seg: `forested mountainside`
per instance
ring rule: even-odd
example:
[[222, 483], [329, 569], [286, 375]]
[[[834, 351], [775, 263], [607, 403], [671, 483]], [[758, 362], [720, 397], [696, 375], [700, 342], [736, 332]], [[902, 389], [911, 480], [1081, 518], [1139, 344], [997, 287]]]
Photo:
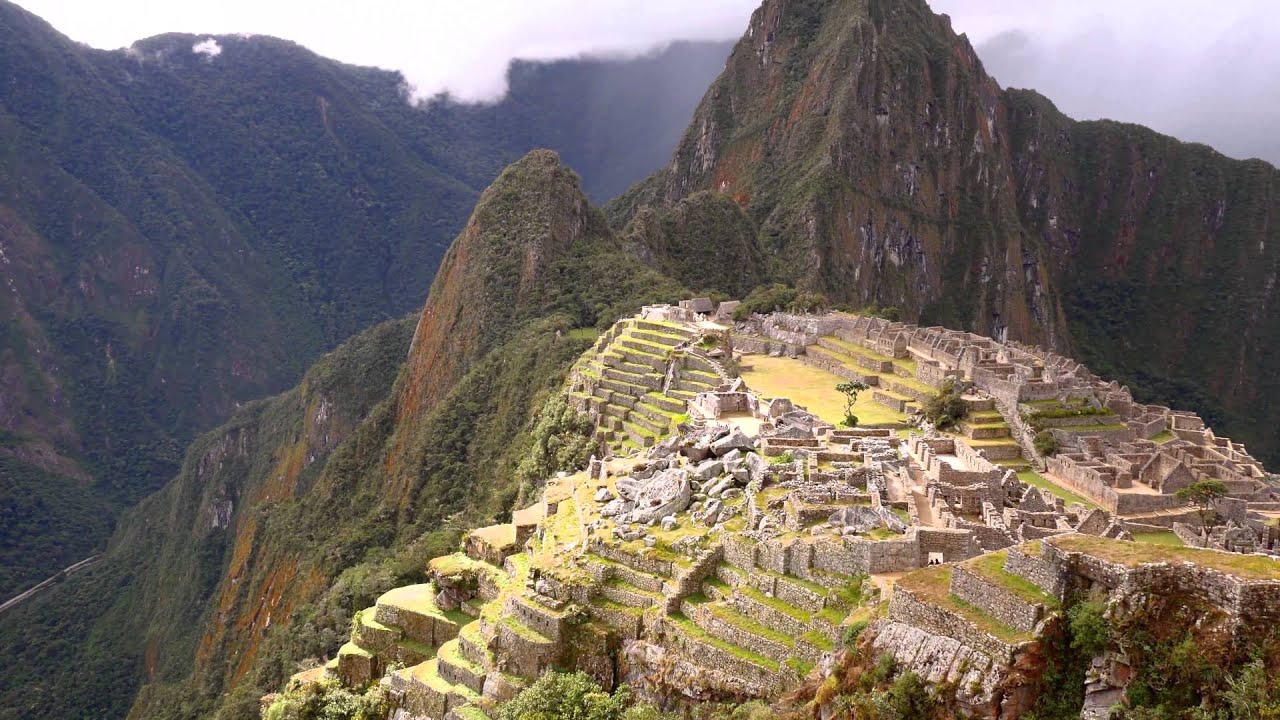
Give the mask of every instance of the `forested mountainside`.
[[[969, 47], [919, 0], [766, 1], [705, 98], [671, 164], [601, 213], [591, 206], [573, 174], [550, 152], [533, 152], [503, 173], [482, 196], [442, 263], [404, 361], [410, 326], [399, 320], [367, 332], [321, 360], [296, 390], [240, 409], [228, 424], [197, 439], [167, 486], [124, 517], [102, 563], [0, 617], [0, 651], [19, 671], [0, 674], [0, 718], [41, 717], [256, 718], [259, 693], [277, 689], [300, 662], [329, 653], [355, 611], [389, 588], [420, 578], [425, 559], [455, 547], [461, 530], [499, 517], [549, 473], [582, 461], [588, 431], [558, 396], [569, 365], [591, 342], [595, 329], [648, 302], [678, 298], [685, 289], [739, 294], [774, 278], [810, 284], [840, 303], [896, 305], [908, 316], [1070, 347], [1100, 371], [1124, 376], [1124, 368], [1172, 369], [1137, 389], [1172, 396], [1206, 354], [1238, 351], [1235, 375], [1225, 359], [1180, 398], [1217, 422], [1232, 395], [1214, 383], [1240, 379], [1269, 413], [1266, 339], [1276, 312], [1266, 313], [1277, 251], [1232, 214], [1253, 207], [1250, 222], [1267, 220], [1272, 201], [1255, 194], [1276, 175], [1270, 166], [1237, 162], [1124, 125], [1070, 122], [1028, 92], [1003, 91], [987, 78]], [[1221, 226], [1189, 238], [1202, 196], [1222, 200]], [[312, 95], [296, 108], [324, 133], [339, 104]], [[1213, 283], [1211, 298], [1234, 288], [1252, 326], [1196, 294]], [[1218, 423], [1261, 455], [1268, 450], [1261, 427], [1242, 426]], [[249, 268], [272, 267], [282, 249], [263, 240]], [[390, 124], [385, 106], [353, 103], [349, 112]], [[1108, 284], [1081, 295], [1086, 277], [1096, 283], [1127, 283], [1130, 294], [1108, 299]], [[249, 207], [227, 211], [228, 244], [234, 240]], [[212, 63], [187, 57], [202, 74], [234, 55], [236, 39]], [[323, 293], [328, 259], [312, 266], [315, 293]], [[405, 284], [416, 259], [405, 253], [393, 265]], [[1256, 333], [1216, 348], [1213, 343], [1232, 328]], [[1126, 332], [1142, 312], [1160, 313], [1158, 322]], [[331, 317], [355, 317], [352, 306], [334, 300]], [[1124, 238], [1123, 262], [1102, 257]], [[1108, 302], [1081, 316], [1082, 302]], [[120, 159], [94, 168], [134, 167]], [[324, 225], [326, 243], [343, 229]], [[268, 318], [293, 305], [277, 300]], [[74, 76], [105, 73], [91, 64]]]
[[1072, 354], [1106, 376], [1131, 384], [1140, 399], [1189, 406], [1272, 462], [1280, 457], [1280, 350], [1280, 321], [1276, 285], [1280, 264], [1280, 173], [1261, 160], [1238, 161], [1131, 124], [1073, 121], [1032, 90], [1003, 90], [987, 75], [967, 39], [954, 33], [946, 17], [933, 14], [923, 0], [765, 2], [699, 107], [669, 166], [615, 202], [608, 209], [614, 224], [623, 225], [645, 207], [670, 207], [707, 190], [732, 197], [749, 215], [758, 244], [770, 261], [769, 274], [822, 292], [841, 304], [898, 308], [905, 319], [1048, 346]]
[[597, 198], [612, 196], [665, 162], [706, 85], [723, 66], [727, 43], [676, 44], [655, 55], [635, 59], [512, 63], [510, 95], [496, 104], [469, 106], [439, 100], [418, 108], [408, 104], [400, 74], [332, 62], [289, 42], [266, 37], [216, 37], [222, 51], [215, 58], [191, 50], [204, 36], [168, 35], [141, 41], [126, 51], [102, 52], [78, 45], [15, 5], [0, 1], [0, 380], [0, 596], [4, 599], [93, 551], [108, 535], [115, 515], [176, 473], [186, 444], [244, 403], [290, 387], [317, 355], [368, 325], [418, 309], [444, 252], [484, 188], [503, 166], [535, 147], [553, 147], [570, 157]]
[[103, 562], [0, 617], [0, 650], [16, 670], [0, 677], [0, 717], [123, 717], [143, 682], [131, 718], [257, 717], [259, 697], [293, 673], [297, 662], [323, 653], [346, 630], [351, 614], [387, 589], [419, 575], [425, 560], [456, 544], [462, 529], [491, 521], [553, 470], [582, 461], [591, 425], [578, 420], [559, 395], [567, 368], [595, 339], [595, 326], [646, 302], [679, 296], [682, 288], [634, 259], [581, 191], [578, 178], [549, 151], [536, 151], [506, 170], [481, 197], [470, 220], [449, 251], [415, 327], [396, 320], [368, 331], [320, 360], [294, 391], [241, 408], [227, 424], [194, 442], [179, 473], [166, 487], [123, 516]]

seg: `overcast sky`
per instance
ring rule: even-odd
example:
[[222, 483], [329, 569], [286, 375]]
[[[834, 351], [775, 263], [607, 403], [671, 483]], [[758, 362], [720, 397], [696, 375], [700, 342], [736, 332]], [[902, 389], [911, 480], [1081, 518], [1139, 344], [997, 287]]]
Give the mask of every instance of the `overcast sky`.
[[[1236, 157], [1259, 156], [1280, 164], [1280, 2], [1274, 0], [947, 0], [931, 0], [935, 10], [951, 14], [956, 31], [968, 33], [988, 69], [1004, 86], [1034, 87], [1053, 99], [1064, 112], [1081, 119], [1104, 117], [1142, 123], [1185, 139], [1206, 142]], [[446, 90], [465, 100], [493, 99], [504, 91], [505, 64], [513, 57], [550, 59], [589, 53], [636, 53], [672, 39], [720, 39], [740, 36], [758, 0], [366, 0], [205, 0], [17, 0], [74, 39], [106, 49], [124, 47], [141, 38], [165, 32], [271, 34], [296, 41], [324, 55], [345, 61], [401, 70], [422, 97]]]

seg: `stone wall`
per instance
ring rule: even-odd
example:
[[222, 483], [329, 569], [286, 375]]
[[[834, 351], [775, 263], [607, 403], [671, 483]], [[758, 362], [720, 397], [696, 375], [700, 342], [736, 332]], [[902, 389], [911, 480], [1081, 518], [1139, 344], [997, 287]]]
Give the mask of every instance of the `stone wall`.
[[1012, 547], [1007, 550], [1005, 570], [1026, 579], [1053, 597], [1061, 599], [1064, 585], [1064, 579], [1054, 566], [1040, 557], [1027, 554], [1017, 547]]
[[916, 532], [919, 549], [919, 562], [921, 566], [926, 565], [930, 553], [940, 553], [946, 562], [954, 562], [972, 557], [979, 554], [980, 550], [976, 545], [971, 532], [963, 530], [917, 527]]
[[915, 595], [913, 591], [899, 585], [895, 589], [889, 604], [889, 618], [908, 624], [934, 634], [952, 638], [960, 643], [985, 653], [998, 663], [1009, 664], [1013, 661], [1014, 647], [976, 628], [967, 620]]
[[978, 607], [1007, 626], [1025, 632], [1032, 632], [1044, 615], [1045, 607], [1040, 604], [1029, 603], [1011, 591], [967, 570], [963, 565], [954, 566], [951, 588], [952, 593]]

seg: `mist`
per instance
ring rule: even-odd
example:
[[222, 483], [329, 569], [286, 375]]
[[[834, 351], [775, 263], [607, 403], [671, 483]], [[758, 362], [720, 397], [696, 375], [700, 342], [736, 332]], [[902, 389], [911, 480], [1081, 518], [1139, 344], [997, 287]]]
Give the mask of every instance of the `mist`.
[[1005, 87], [1032, 88], [1051, 99], [1063, 112], [1078, 119], [1111, 119], [1142, 124], [1181, 139], [1209, 144], [1227, 155], [1240, 158], [1258, 157], [1280, 165], [1280, 7], [1269, 0], [1235, 0], [1211, 5], [1181, 1], [1129, 0], [1122, 1], [1084, 0], [1062, 3], [1015, 0], [933, 0], [934, 11], [951, 13], [954, 29], [968, 34], [988, 72]]
[[[404, 75], [415, 100], [446, 93], [461, 102], [495, 102], [507, 92], [507, 69], [513, 59], [547, 60], [591, 56], [633, 57], [675, 40], [726, 40], [740, 37], [759, 0], [479, 0], [468, 2], [371, 0], [358, 4], [335, 0], [224, 0], [218, 3], [158, 3], [153, 0], [19, 0], [74, 39], [104, 49], [127, 47], [136, 40], [165, 32], [269, 34], [298, 42], [320, 54], [343, 61], [398, 70]], [[1226, 0], [1213, 4], [1181, 0], [931, 0], [935, 11], [951, 14], [955, 30], [968, 34], [988, 70], [1005, 87], [1035, 88], [1077, 119], [1107, 118], [1143, 124], [1183, 139], [1204, 142], [1234, 157], [1260, 157], [1280, 165], [1280, 23], [1273, 0]]]

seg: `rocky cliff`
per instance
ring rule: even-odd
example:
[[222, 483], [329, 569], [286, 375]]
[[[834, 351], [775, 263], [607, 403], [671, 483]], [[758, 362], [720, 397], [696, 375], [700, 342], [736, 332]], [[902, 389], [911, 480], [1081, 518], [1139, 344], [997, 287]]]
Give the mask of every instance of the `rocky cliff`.
[[1269, 458], [1280, 452], [1267, 428], [1279, 421], [1275, 344], [1280, 330], [1274, 290], [1280, 259], [1273, 219], [1280, 174], [1264, 162], [1231, 160], [1203, 146], [1185, 144], [1134, 125], [1071, 121], [1035, 92], [1002, 89], [985, 72], [971, 45], [921, 0], [768, 0], [756, 11], [722, 74], [708, 90], [669, 166], [610, 205], [614, 223], [627, 223], [644, 207], [666, 208], [707, 190], [729, 196], [750, 216], [775, 276], [822, 291], [838, 303], [897, 307], [911, 320], [1052, 346], [1134, 386], [1142, 399], [1189, 404]]

